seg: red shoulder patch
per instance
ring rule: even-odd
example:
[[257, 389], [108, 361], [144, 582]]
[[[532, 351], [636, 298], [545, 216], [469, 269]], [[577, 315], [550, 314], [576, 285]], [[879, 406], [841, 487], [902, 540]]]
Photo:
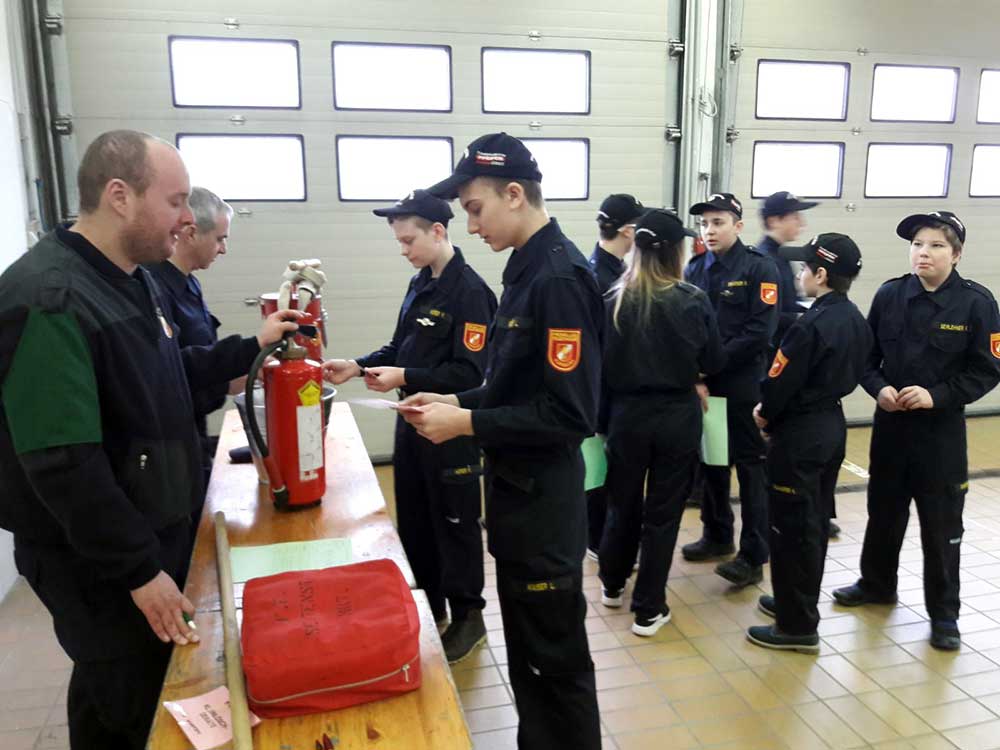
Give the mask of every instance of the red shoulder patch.
[[763, 302], [769, 305], [775, 305], [778, 300], [778, 288], [776, 283], [762, 282], [760, 285], [760, 297]]
[[466, 321], [463, 334], [463, 344], [470, 352], [479, 352], [484, 348], [487, 336], [487, 329], [486, 325], [467, 322]]
[[990, 338], [990, 344], [991, 352], [995, 358], [1000, 359], [1000, 333], [991, 333]]
[[547, 361], [557, 372], [566, 373], [575, 370], [579, 363], [581, 355], [582, 329], [548, 329]]
[[768, 378], [777, 378], [783, 371], [789, 360], [780, 349], [776, 353], [776, 354], [768, 373]]

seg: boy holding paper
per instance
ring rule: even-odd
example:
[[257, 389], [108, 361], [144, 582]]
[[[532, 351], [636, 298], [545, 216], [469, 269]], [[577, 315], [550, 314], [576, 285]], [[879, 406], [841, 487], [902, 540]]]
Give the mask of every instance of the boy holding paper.
[[817, 300], [785, 334], [762, 386], [762, 399], [752, 412], [757, 426], [770, 436], [768, 458], [771, 573], [774, 596], [761, 596], [757, 607], [776, 621], [773, 625], [749, 627], [747, 639], [761, 647], [815, 653], [819, 651], [817, 606], [827, 547], [829, 522], [837, 476], [845, 454], [846, 428], [840, 399], [853, 391], [862, 376], [872, 344], [872, 333], [864, 317], [846, 295], [862, 264], [860, 250], [849, 236], [832, 233], [819, 235], [802, 247], [782, 247], [779, 251], [783, 258], [805, 262], [801, 277], [804, 292]]
[[[380, 392], [396, 390], [404, 397], [417, 392], [450, 393], [480, 386], [485, 372], [487, 330], [497, 308], [496, 297], [484, 280], [467, 264], [460, 250], [452, 245], [446, 228], [453, 214], [448, 203], [423, 190], [416, 190], [393, 206], [372, 211], [376, 216], [386, 217], [405, 258], [419, 271], [410, 281], [391, 341], [380, 349], [356, 360], [331, 359], [324, 364], [325, 378], [336, 385], [362, 375], [369, 390]], [[398, 531], [419, 588], [425, 589], [437, 622], [446, 621], [445, 599], [451, 607], [451, 623], [441, 638], [449, 663], [463, 660], [485, 641], [482, 538], [479, 524], [481, 463], [478, 443], [470, 437], [435, 446], [399, 417], [396, 424], [393, 459]]]

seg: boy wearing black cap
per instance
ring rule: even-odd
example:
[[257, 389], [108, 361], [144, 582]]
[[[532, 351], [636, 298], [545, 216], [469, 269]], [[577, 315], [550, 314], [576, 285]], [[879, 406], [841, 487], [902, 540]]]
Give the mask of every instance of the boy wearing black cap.
[[[386, 217], [404, 256], [418, 271], [409, 282], [391, 341], [378, 350], [355, 360], [332, 359], [324, 363], [325, 377], [336, 385], [361, 375], [369, 389], [381, 392], [397, 390], [403, 395], [425, 391], [445, 394], [481, 384], [486, 366], [486, 335], [497, 305], [494, 293], [450, 242], [446, 226], [453, 215], [448, 203], [420, 189], [390, 207], [372, 211], [376, 216]], [[449, 663], [459, 662], [485, 641], [482, 540], [478, 520], [480, 509], [480, 451], [474, 439], [466, 437], [438, 446], [421, 437], [402, 419], [397, 417], [393, 458], [398, 531], [418, 585], [426, 592], [437, 621], [446, 620], [445, 600], [450, 605], [452, 621], [441, 637]]]
[[781, 247], [781, 258], [805, 262], [801, 277], [804, 292], [817, 300], [786, 333], [761, 388], [762, 399], [753, 412], [756, 425], [770, 435], [768, 458], [771, 575], [774, 596], [760, 596], [758, 609], [777, 619], [774, 625], [750, 627], [747, 636], [752, 643], [768, 648], [814, 653], [819, 651], [817, 606], [827, 547], [829, 519], [839, 470], [845, 454], [846, 428], [840, 399], [854, 390], [864, 370], [873, 339], [863, 315], [846, 296], [852, 282], [861, 270], [861, 252], [846, 234], [824, 234], [814, 238], [804, 247]]
[[885, 282], [876, 293], [867, 319], [876, 339], [861, 384], [877, 402], [871, 440], [868, 494], [868, 521], [861, 558], [861, 577], [856, 584], [836, 590], [833, 598], [843, 606], [896, 602], [899, 554], [909, 517], [909, 500], [914, 499], [920, 520], [925, 604], [931, 620], [931, 646], [945, 650], [957, 650], [961, 643], [958, 626], [960, 549], [963, 532], [962, 516], [968, 483], [964, 408], [990, 391], [1000, 380], [1000, 322], [995, 299], [988, 289], [959, 275], [957, 269], [966, 236], [965, 224], [949, 211], [907, 216], [897, 227], [897, 234], [910, 242], [911, 273]]
[[587, 541], [581, 441], [595, 430], [600, 380], [602, 301], [587, 261], [547, 212], [541, 193], [541, 172], [524, 143], [504, 133], [482, 136], [467, 147], [452, 176], [430, 190], [448, 199], [458, 196], [467, 213], [469, 233], [477, 234], [497, 253], [514, 247], [503, 273], [504, 291], [489, 335], [487, 376], [482, 387], [454, 395], [419, 394], [406, 401], [420, 408], [403, 416], [435, 444], [462, 435], [476, 435], [485, 450], [486, 518], [489, 548], [496, 561], [497, 584], [508, 657], [508, 669], [519, 716], [518, 748], [593, 750], [600, 747], [600, 728], [593, 667], [584, 622], [587, 606], [582, 590], [582, 562]]
[[637, 223], [634, 255], [629, 269], [606, 303], [604, 371], [609, 403], [607, 492], [609, 507], [607, 526], [600, 549], [601, 604], [610, 607], [621, 607], [625, 585], [641, 542], [641, 555], [631, 605], [634, 615], [633, 634], [650, 637], [672, 618], [665, 596], [668, 576], [685, 502], [694, 479], [702, 430], [702, 409], [695, 387], [702, 373], [716, 373], [723, 367], [725, 356], [714, 313], [706, 293], [681, 279], [686, 236], [694, 236], [674, 213], [652, 209]]
[[[597, 217], [599, 239], [589, 260], [596, 277], [600, 294], [604, 297], [626, 269], [624, 258], [631, 249], [636, 229], [636, 223], [646, 210], [639, 201], [629, 194], [612, 194], [602, 202]], [[604, 527], [607, 508], [605, 488], [601, 486], [587, 491], [588, 531], [587, 555], [593, 559], [597, 559]], [[597, 431], [604, 432], [607, 420], [606, 409], [602, 403]]]
[[[726, 397], [730, 464], [735, 464], [739, 482], [742, 524], [738, 557], [718, 565], [715, 572], [736, 586], [742, 587], [762, 581], [762, 565], [768, 560], [767, 503], [764, 443], [751, 415], [760, 395], [760, 381], [766, 371], [766, 357], [775, 328], [779, 278], [774, 263], [760, 250], [744, 245], [738, 237], [742, 227], [742, 205], [731, 193], [717, 193], [690, 208], [690, 213], [701, 217], [701, 233], [708, 251], [691, 259], [685, 270], [685, 279], [707, 292], [715, 310], [728, 361], [724, 370], [704, 380], [710, 394]], [[702, 504], [703, 535], [700, 540], [682, 547], [683, 558], [690, 561], [708, 560], [733, 553], [734, 517], [729, 500], [730, 467], [703, 465], [704, 493]]]

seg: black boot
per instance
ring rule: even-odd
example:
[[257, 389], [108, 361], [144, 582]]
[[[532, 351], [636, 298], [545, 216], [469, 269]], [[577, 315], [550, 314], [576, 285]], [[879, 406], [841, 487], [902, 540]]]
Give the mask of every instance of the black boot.
[[458, 620], [453, 620], [442, 636], [442, 642], [447, 660], [451, 664], [462, 661], [473, 653], [475, 649], [485, 643], [487, 639], [487, 634], [481, 610], [474, 609], [468, 611], [465, 616]]

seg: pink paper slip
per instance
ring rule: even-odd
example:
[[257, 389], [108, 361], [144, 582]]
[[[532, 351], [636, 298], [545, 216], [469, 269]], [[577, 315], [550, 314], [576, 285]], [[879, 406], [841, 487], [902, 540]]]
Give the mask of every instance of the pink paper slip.
[[[209, 750], [231, 741], [233, 737], [232, 732], [228, 687], [222, 686], [203, 695], [177, 701], [165, 701], [164, 706], [175, 719], [196, 750]], [[256, 726], [262, 721], [251, 712], [250, 716], [251, 726]]]

